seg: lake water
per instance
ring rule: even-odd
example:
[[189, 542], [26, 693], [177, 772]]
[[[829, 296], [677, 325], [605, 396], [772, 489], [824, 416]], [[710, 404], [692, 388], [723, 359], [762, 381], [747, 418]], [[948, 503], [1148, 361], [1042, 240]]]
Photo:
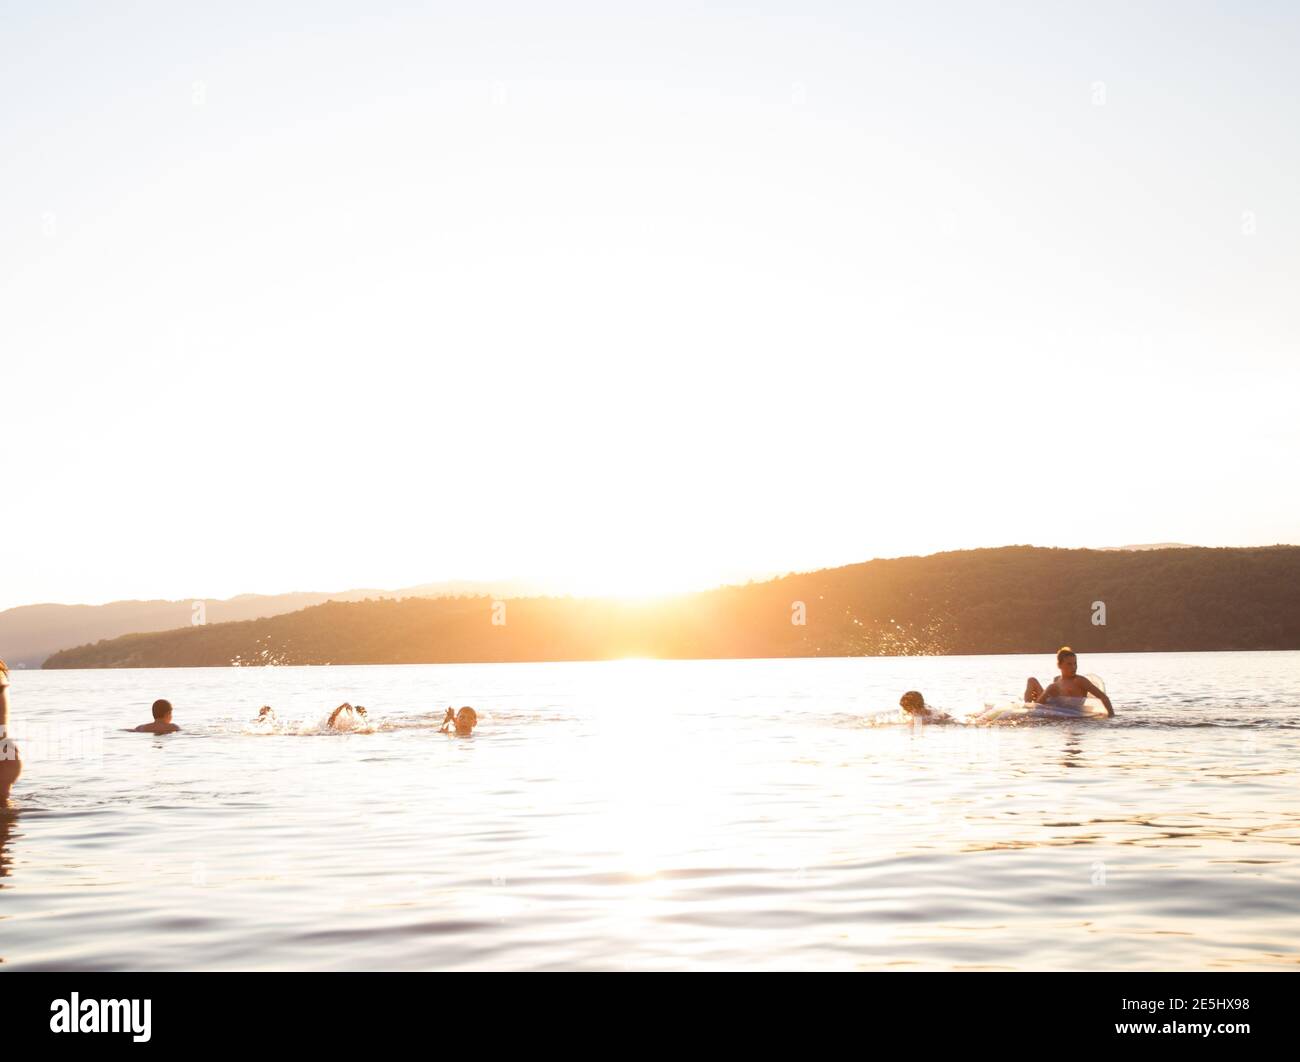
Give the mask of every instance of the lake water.
[[[960, 714], [1017, 695], [1031, 672], [1045, 681], [1055, 673], [1051, 656], [27, 672], [12, 674], [12, 729], [27, 761], [9, 810], [0, 814], [0, 956], [4, 969], [1295, 969], [1300, 962], [1300, 653], [1085, 655], [1080, 670], [1104, 676], [1117, 718], [998, 726], [914, 726], [893, 722], [900, 692], [916, 687], [934, 704]], [[184, 733], [160, 738], [117, 731], [147, 720], [154, 697], [171, 698]], [[369, 706], [372, 732], [332, 733], [320, 724], [340, 700]], [[474, 704], [481, 723], [470, 739], [437, 733], [444, 707]], [[263, 703], [274, 705], [285, 725], [268, 734], [250, 723]]]

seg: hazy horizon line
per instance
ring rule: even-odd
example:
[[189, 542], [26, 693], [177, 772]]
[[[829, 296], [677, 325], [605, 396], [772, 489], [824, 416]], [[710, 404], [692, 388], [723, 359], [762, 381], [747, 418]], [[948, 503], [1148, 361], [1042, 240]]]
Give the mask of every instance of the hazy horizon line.
[[[875, 561], [934, 556], [938, 554], [1012, 548], [1065, 549], [1112, 551], [1219, 548], [1248, 549], [1297, 545], [1281, 542], [1264, 545], [1207, 546], [1195, 543], [1156, 542], [1105, 546], [1042, 546], [1031, 543], [1006, 543], [995, 546], [956, 547], [924, 553], [882, 554], [858, 560], [782, 570], [771, 569], [746, 576], [701, 581], [690, 586], [649, 593], [611, 593], [589, 592], [566, 586], [569, 580], [539, 578], [520, 575], [482, 578], [462, 577], [426, 580], [398, 587], [356, 586], [339, 589], [293, 589], [278, 591], [244, 591], [226, 596], [212, 595], [183, 595], [172, 597], [117, 597], [104, 600], [57, 601], [43, 600], [4, 606], [0, 614], [29, 608], [97, 608], [126, 604], [199, 602], [224, 603], [253, 598], [278, 598], [313, 595], [356, 595], [457, 596], [456, 586], [464, 586], [462, 593], [479, 594], [494, 592], [492, 588], [513, 587], [512, 596], [646, 599], [702, 592], [719, 588], [773, 580], [790, 575], [827, 570]], [[445, 587], [444, 592], [424, 594], [417, 591]]]

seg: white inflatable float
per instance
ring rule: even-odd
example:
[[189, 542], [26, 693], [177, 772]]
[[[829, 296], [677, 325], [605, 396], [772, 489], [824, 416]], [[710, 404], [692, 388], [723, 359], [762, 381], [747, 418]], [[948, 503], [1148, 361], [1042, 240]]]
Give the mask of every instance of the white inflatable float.
[[[968, 722], [975, 724], [994, 722], [1045, 719], [1091, 719], [1107, 717], [1106, 707], [1094, 696], [1090, 695], [1084, 698], [1057, 698], [1046, 704], [1031, 703], [1019, 700], [987, 705], [983, 711], [971, 717]], [[1104, 682], [1098, 675], [1090, 674], [1084, 676], [1103, 692], [1106, 688]]]

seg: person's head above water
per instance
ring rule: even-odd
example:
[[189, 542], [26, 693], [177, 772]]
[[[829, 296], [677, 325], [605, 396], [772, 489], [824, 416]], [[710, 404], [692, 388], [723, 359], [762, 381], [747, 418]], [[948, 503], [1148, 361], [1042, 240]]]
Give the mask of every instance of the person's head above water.
[[472, 707], [465, 706], [455, 713], [452, 708], [448, 707], [444, 716], [444, 730], [448, 722], [454, 724], [456, 733], [462, 735], [470, 734], [477, 722], [477, 714]]
[[923, 696], [920, 692], [914, 690], [905, 692], [900, 699], [900, 706], [907, 714], [924, 714], [927, 710]]
[[1077, 657], [1074, 651], [1068, 646], [1064, 646], [1057, 652], [1057, 663], [1063, 676], [1067, 677], [1072, 676], [1077, 672]]
[[172, 722], [173, 708], [170, 702], [164, 699], [158, 699], [151, 705], [152, 721], [133, 728], [131, 732], [157, 734], [168, 734], [181, 729], [178, 725]]

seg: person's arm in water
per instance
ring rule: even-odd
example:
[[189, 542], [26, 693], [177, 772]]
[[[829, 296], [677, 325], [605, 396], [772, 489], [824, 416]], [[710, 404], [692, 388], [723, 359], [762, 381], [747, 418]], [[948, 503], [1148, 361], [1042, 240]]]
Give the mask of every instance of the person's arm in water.
[[352, 707], [349, 703], [345, 702], [332, 711], [327, 722], [327, 726], [333, 727], [338, 717], [344, 710], [351, 711]]
[[454, 723], [455, 718], [455, 714], [452, 708], [448, 707], [444, 716], [442, 725], [439, 731], [441, 733], [449, 733], [449, 727]]
[[1110, 700], [1107, 694], [1085, 677], [1079, 676], [1081, 683], [1088, 693], [1102, 702], [1106, 709], [1109, 717], [1113, 717], [1115, 714]]

